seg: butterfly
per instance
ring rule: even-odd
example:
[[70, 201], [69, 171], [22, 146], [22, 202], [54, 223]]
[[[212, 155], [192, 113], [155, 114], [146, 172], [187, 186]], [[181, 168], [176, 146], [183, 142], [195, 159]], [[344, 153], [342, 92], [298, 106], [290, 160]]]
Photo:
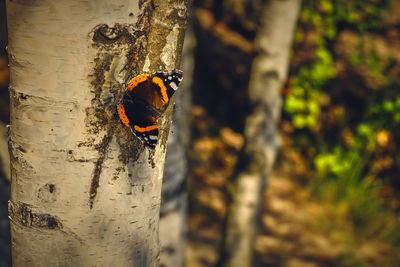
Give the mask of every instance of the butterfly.
[[132, 132], [149, 148], [154, 149], [157, 144], [159, 133], [157, 122], [157, 118], [161, 116], [165, 110], [169, 101], [178, 88], [179, 85], [183, 78], [183, 71], [175, 69], [170, 72], [156, 72], [152, 74], [141, 74], [133, 78], [129, 83], [122, 99], [118, 106], [118, 113], [123, 124], [131, 128]]

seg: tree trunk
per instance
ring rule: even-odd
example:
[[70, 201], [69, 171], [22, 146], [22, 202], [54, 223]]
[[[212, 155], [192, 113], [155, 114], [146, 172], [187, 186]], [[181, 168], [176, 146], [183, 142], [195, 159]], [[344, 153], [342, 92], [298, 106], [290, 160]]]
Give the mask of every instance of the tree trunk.
[[2, 167], [0, 164], [0, 266], [11, 266], [11, 247], [10, 240], [9, 221], [7, 215], [7, 206], [10, 194], [9, 193], [10, 189], [9, 178], [9, 171], [10, 167], [9, 162], [9, 156], [3, 154], [7, 154], [7, 129], [4, 123], [0, 121], [0, 163], [2, 163]]
[[185, 38], [183, 50], [182, 67], [185, 77], [175, 98], [176, 102], [176, 107], [173, 114], [174, 119], [172, 123], [167, 144], [168, 146], [163, 180], [160, 225], [160, 232], [161, 252], [160, 267], [183, 267], [186, 244], [187, 195], [186, 192], [186, 177], [188, 165], [187, 158], [187, 149], [190, 137], [190, 127], [191, 89], [192, 77], [194, 65], [194, 58], [193, 51], [195, 43], [194, 36], [190, 28], [185, 32]]
[[124, 92], [126, 83], [138, 73], [172, 69], [178, 67], [186, 22], [187, 5], [185, 1], [140, 0], [54, 1], [47, 0], [35, 1], [7, 1], [11, 82], [11, 123], [9, 147], [11, 158], [11, 197], [9, 205], [14, 266], [158, 266], [159, 250], [158, 225], [162, 178], [166, 143], [172, 110], [172, 103], [160, 120], [160, 139], [155, 151], [149, 151], [120, 121], [116, 112], [116, 107]]
[[5, 4], [5, 0], [0, 0], [0, 51], [4, 49], [6, 47], [7, 43], [7, 34], [6, 13]]
[[281, 100], [280, 91], [287, 77], [287, 73], [292, 36], [295, 28], [298, 13], [300, 6], [300, 0], [272, 0], [267, 1], [262, 11], [262, 20], [256, 36], [255, 45], [258, 54], [253, 61], [249, 85], [249, 95], [252, 106], [252, 112], [246, 119], [244, 134], [245, 138], [245, 144], [239, 162], [238, 171], [234, 178], [234, 190], [228, 216], [222, 258], [222, 266], [241, 267], [252, 266], [254, 242], [258, 227], [259, 216], [261, 209], [266, 180], [271, 170], [280, 142], [277, 130], [281, 111]]

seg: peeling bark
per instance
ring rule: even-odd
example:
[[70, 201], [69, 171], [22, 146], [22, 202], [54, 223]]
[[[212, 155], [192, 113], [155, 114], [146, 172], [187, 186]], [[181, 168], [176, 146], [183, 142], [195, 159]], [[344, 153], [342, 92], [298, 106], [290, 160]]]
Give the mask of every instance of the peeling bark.
[[262, 11], [262, 19], [260, 27], [257, 31], [255, 42], [255, 47], [257, 51], [257, 55], [253, 61], [249, 85], [249, 96], [252, 106], [252, 112], [246, 119], [244, 134], [245, 138], [245, 144], [239, 160], [238, 171], [234, 178], [232, 200], [229, 210], [225, 235], [223, 253], [221, 261], [221, 266], [238, 267], [252, 266], [254, 242], [258, 227], [259, 216], [262, 205], [263, 195], [267, 178], [271, 170], [280, 142], [277, 129], [280, 118], [281, 108], [281, 100], [280, 91], [287, 76], [290, 47], [300, 5], [300, 0], [274, 0], [266, 2]]
[[158, 226], [162, 178], [166, 143], [172, 112], [172, 103], [158, 122], [160, 126], [160, 140], [155, 151], [149, 151], [118, 118], [116, 107], [124, 92], [126, 83], [139, 73], [170, 70], [179, 67], [181, 50], [186, 22], [187, 3], [183, 0], [179, 1], [114, 1], [22, 1], [7, 1], [11, 82], [10, 88], [11, 102], [11, 120], [9, 148], [11, 159], [11, 197], [9, 205], [14, 266], [158, 266], [159, 255]]

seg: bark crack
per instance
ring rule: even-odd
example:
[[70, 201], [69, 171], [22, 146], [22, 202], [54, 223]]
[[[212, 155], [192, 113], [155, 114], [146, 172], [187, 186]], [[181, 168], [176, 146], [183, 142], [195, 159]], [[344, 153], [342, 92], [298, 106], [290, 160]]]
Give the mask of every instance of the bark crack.
[[89, 200], [90, 209], [92, 209], [95, 198], [97, 195], [97, 190], [99, 186], [100, 175], [101, 175], [103, 163], [105, 159], [107, 152], [108, 147], [112, 139], [113, 127], [111, 127], [103, 139], [101, 143], [97, 146], [97, 150], [99, 151], [99, 155], [94, 167], [93, 176], [92, 176], [90, 189]]
[[30, 205], [23, 203], [15, 203], [9, 200], [8, 211], [9, 217], [12, 222], [17, 222], [23, 226], [52, 230], [63, 230], [63, 225], [58, 217], [50, 214], [41, 213], [37, 213], [33, 211]]

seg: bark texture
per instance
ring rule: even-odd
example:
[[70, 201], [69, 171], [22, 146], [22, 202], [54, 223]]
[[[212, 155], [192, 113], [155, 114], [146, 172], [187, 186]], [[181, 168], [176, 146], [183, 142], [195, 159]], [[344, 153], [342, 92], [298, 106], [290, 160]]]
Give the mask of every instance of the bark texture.
[[11, 123], [9, 147], [11, 158], [11, 198], [9, 204], [14, 266], [158, 266], [159, 259], [158, 224], [166, 140], [168, 133], [172, 108], [172, 103], [159, 121], [160, 129], [160, 139], [155, 151], [150, 151], [120, 122], [116, 112], [116, 106], [123, 94], [127, 82], [139, 73], [178, 68], [186, 23], [187, 1], [100, 0], [96, 1], [7, 1], [7, 8], [11, 78]]
[[190, 133], [189, 121], [190, 117], [191, 100], [191, 91], [192, 77], [194, 65], [194, 58], [193, 51], [195, 43], [194, 36], [190, 28], [185, 32], [185, 38], [183, 50], [182, 67], [185, 77], [180, 86], [180, 90], [175, 95], [176, 105], [173, 114], [174, 119], [171, 126], [169, 136], [167, 143], [167, 150], [162, 189], [161, 215], [159, 224], [160, 230], [161, 254], [160, 267], [175, 267], [184, 266], [184, 260], [186, 240], [187, 199], [186, 186], [186, 177], [188, 165], [187, 158], [187, 148], [189, 143]]
[[245, 144], [239, 162], [238, 171], [234, 178], [234, 187], [227, 222], [222, 261], [222, 266], [237, 267], [252, 266], [254, 241], [258, 226], [258, 221], [266, 180], [271, 170], [280, 142], [277, 129], [281, 112], [281, 98], [280, 91], [287, 77], [290, 47], [300, 5], [300, 0], [270, 0], [263, 6], [261, 24], [256, 34], [255, 45], [257, 55], [253, 61], [249, 85], [249, 96], [252, 106], [252, 112], [246, 119], [244, 134], [245, 138]]

